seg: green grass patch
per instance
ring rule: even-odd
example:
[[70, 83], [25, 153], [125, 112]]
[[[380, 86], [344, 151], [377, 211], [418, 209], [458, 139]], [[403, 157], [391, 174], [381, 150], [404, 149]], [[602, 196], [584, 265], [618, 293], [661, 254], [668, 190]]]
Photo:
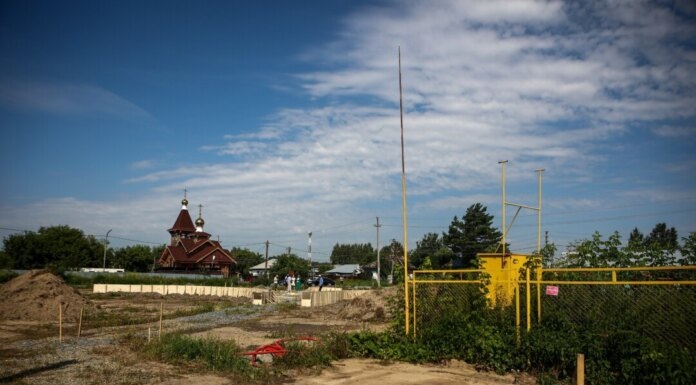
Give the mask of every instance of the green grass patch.
[[195, 278], [179, 277], [175, 278], [158, 276], [139, 273], [111, 274], [99, 274], [89, 277], [76, 274], [63, 273], [63, 277], [66, 283], [74, 287], [89, 287], [95, 284], [124, 284], [163, 285], [182, 285], [205, 286], [239, 286], [236, 281], [236, 278], [220, 278], [216, 277], [204, 278]]

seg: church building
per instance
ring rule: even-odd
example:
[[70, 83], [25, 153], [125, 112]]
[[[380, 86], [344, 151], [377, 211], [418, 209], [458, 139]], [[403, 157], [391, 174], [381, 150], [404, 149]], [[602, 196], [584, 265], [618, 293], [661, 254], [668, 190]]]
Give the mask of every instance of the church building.
[[202, 217], [202, 206], [199, 204], [199, 215], [194, 224], [188, 211], [188, 201], [184, 193], [181, 210], [173, 226], [168, 231], [171, 237], [170, 243], [163, 251], [157, 264], [163, 269], [174, 270], [202, 271], [222, 274], [227, 278], [237, 263], [230, 253], [222, 247], [219, 241], [210, 239], [211, 235], [203, 230], [205, 222]]

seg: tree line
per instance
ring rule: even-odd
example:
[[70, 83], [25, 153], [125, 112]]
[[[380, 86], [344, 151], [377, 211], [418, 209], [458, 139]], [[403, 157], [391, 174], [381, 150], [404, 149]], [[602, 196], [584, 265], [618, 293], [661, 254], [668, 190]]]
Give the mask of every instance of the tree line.
[[[625, 247], [619, 233], [615, 232], [606, 238], [596, 231], [590, 238], [573, 242], [568, 251], [560, 259], [555, 257], [557, 249], [554, 244], [545, 245], [540, 252], [544, 265], [575, 267], [636, 266], [666, 266], [678, 264], [696, 264], [696, 231], [680, 240], [676, 229], [659, 222], [647, 235], [636, 228], [630, 233]], [[101, 267], [104, 262], [104, 243], [91, 235], [85, 235], [81, 230], [62, 225], [41, 228], [36, 232], [26, 232], [9, 235], [3, 239], [3, 249], [0, 253], [0, 269], [24, 269], [47, 268], [58, 270], [68, 270], [83, 267]], [[477, 253], [500, 252], [502, 233], [493, 224], [494, 218], [480, 202], [467, 207], [463, 217], [454, 216], [446, 231], [441, 233], [427, 233], [416, 243], [416, 247], [409, 252], [409, 264], [411, 268], [429, 267], [434, 268], [467, 268], [478, 267]], [[106, 248], [106, 267], [123, 268], [128, 271], [141, 272], [151, 271], [164, 248], [165, 244], [156, 246], [134, 245], [121, 248]], [[320, 266], [322, 272], [335, 264], [355, 264], [366, 265], [376, 262], [377, 251], [370, 243], [344, 244], [336, 243], [331, 252], [330, 263]], [[285, 253], [272, 257], [279, 259], [270, 273], [283, 276], [289, 271], [295, 271], [305, 276], [311, 274], [308, 262], [294, 254]], [[393, 238], [388, 244], [380, 248], [383, 274], [394, 274], [394, 270], [403, 264], [403, 245]], [[243, 248], [234, 247], [230, 251], [237, 261], [236, 271], [242, 274], [248, 274], [249, 268], [264, 261], [265, 257], [259, 253]], [[511, 250], [511, 245], [507, 244], [505, 250]]]

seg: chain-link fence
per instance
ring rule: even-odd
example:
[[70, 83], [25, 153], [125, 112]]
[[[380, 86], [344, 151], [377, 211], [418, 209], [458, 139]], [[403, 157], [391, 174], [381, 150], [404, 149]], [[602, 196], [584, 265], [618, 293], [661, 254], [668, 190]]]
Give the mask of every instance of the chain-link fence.
[[520, 297], [525, 299], [522, 303], [520, 312], [526, 317], [527, 329], [561, 323], [580, 331], [598, 336], [619, 334], [646, 337], [657, 343], [681, 347], [696, 351], [696, 279], [696, 267], [646, 268], [554, 269], [544, 270], [538, 278], [531, 272], [529, 285], [526, 280], [520, 283]]
[[[633, 334], [651, 338], [660, 343], [687, 348], [696, 352], [696, 266], [680, 267], [640, 268], [550, 269], [537, 271], [521, 269], [518, 281], [493, 282], [484, 270], [443, 270], [415, 271], [413, 279], [409, 283], [409, 308], [408, 317], [415, 335], [446, 318], [459, 317], [470, 317], [472, 312], [481, 309], [482, 305], [498, 309], [499, 316], [520, 332], [552, 323], [557, 327], [559, 323], [582, 333], [595, 333], [600, 336], [616, 333]], [[496, 304], [491, 303], [488, 289], [508, 285], [515, 286], [511, 292], [518, 293], [509, 302], [500, 301]]]

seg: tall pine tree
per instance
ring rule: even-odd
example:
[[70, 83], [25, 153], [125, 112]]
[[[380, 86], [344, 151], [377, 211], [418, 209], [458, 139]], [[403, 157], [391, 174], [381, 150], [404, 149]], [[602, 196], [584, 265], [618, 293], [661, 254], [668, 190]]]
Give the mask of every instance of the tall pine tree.
[[463, 266], [469, 266], [474, 267], [476, 263], [476, 254], [483, 252], [493, 252], [501, 240], [502, 234], [497, 228], [493, 227], [493, 222], [494, 216], [487, 213], [487, 208], [480, 203], [476, 203], [468, 208], [461, 221], [455, 216], [449, 227], [448, 232], [443, 234], [443, 242], [460, 260]]

